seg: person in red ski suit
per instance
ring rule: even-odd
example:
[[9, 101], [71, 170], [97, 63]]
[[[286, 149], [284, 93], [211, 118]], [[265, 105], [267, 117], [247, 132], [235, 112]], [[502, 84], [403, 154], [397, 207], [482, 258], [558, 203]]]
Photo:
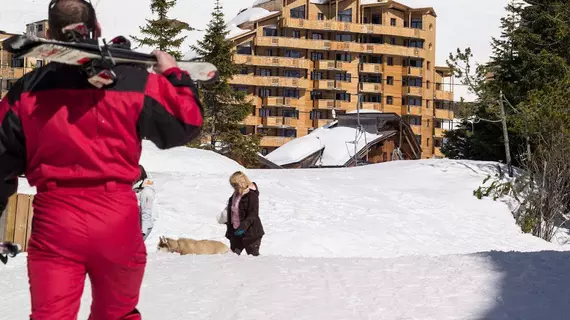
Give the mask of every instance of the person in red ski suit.
[[[14, 193], [18, 175], [24, 174], [31, 185], [37, 187], [31, 236], [28, 248], [28, 272], [31, 296], [31, 320], [71, 320], [77, 317], [85, 279], [88, 274], [92, 288], [91, 320], [142, 319], [136, 308], [146, 263], [146, 251], [143, 241], [139, 211], [132, 185], [139, 176], [139, 160], [141, 153], [141, 138], [151, 140], [158, 148], [165, 149], [184, 145], [198, 136], [202, 127], [202, 109], [195, 86], [189, 74], [178, 68], [174, 59], [164, 52], [155, 51], [158, 61], [153, 74], [143, 67], [119, 64], [113, 68], [118, 80], [112, 85], [99, 89], [91, 85], [80, 67], [52, 62], [27, 74], [17, 81], [0, 104], [0, 203]], [[98, 36], [100, 32], [93, 7], [84, 0], [60, 0], [51, 2], [49, 12], [49, 38], [66, 41], [61, 29], [69, 24], [84, 23]]]

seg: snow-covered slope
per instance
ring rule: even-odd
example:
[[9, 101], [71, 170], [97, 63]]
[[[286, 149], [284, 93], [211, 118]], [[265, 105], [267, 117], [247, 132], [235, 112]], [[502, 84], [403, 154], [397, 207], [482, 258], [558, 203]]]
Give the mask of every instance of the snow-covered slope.
[[[246, 170], [259, 187], [261, 194], [260, 212], [266, 232], [261, 248], [262, 256], [256, 258], [245, 256], [182, 256], [155, 252], [159, 235], [224, 240], [225, 227], [216, 223], [216, 214], [223, 209], [231, 191], [228, 181], [229, 174], [243, 167], [212, 152], [184, 148], [162, 151], [145, 141], [142, 162], [153, 177], [158, 192], [156, 205], [160, 218], [147, 242], [149, 258], [139, 307], [145, 318], [170, 320], [189, 319], [438, 319], [564, 319], [570, 310], [566, 300], [570, 293], [567, 283], [567, 262], [570, 258], [567, 248], [523, 234], [517, 228], [505, 203], [474, 199], [471, 192], [494, 167], [494, 163], [441, 160], [404, 161], [346, 169], [298, 170]], [[3, 280], [0, 306], [6, 319], [26, 318], [29, 308], [29, 295], [24, 254], [2, 267]], [[87, 318], [90, 297], [87, 284], [79, 317]]]

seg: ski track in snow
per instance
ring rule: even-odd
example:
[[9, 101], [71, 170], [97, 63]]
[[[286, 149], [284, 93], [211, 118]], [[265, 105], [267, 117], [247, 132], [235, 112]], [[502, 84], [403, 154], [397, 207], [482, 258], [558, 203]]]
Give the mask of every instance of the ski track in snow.
[[[495, 164], [486, 162], [439, 160], [404, 161], [347, 169], [273, 170], [246, 170], [234, 162], [209, 152], [182, 148], [161, 152], [145, 141], [142, 162], [155, 182], [157, 194], [156, 210], [160, 217], [147, 241], [148, 260], [139, 307], [145, 319], [232, 319], [424, 319], [428, 320], [465, 319], [565, 319], [570, 312], [570, 305], [566, 301], [570, 295], [569, 278], [570, 247], [547, 242], [520, 232], [506, 204], [487, 199], [478, 201], [472, 194], [486, 176], [495, 172]], [[182, 237], [228, 241], [224, 238], [225, 226], [217, 224], [216, 215], [224, 208], [231, 193], [228, 178], [235, 170], [244, 170], [260, 187], [260, 213], [266, 232], [259, 257], [227, 255], [217, 256], [182, 256], [155, 252], [159, 236]], [[4, 280], [0, 297], [3, 319], [24, 319], [29, 312], [29, 297], [25, 253], [0, 268]], [[90, 304], [90, 288], [87, 280], [79, 318], [87, 319]], [[20, 192], [34, 192], [22, 182]]]

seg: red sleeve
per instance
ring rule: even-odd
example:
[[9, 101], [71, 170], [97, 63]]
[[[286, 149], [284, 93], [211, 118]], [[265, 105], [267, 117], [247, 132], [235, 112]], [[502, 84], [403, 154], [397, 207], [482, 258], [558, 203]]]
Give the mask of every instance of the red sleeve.
[[161, 75], [150, 73], [144, 96], [143, 107], [137, 125], [140, 137], [150, 140], [161, 150], [184, 145], [198, 137], [201, 131], [203, 119], [203, 112], [196, 88], [188, 73], [177, 68], [171, 68]]

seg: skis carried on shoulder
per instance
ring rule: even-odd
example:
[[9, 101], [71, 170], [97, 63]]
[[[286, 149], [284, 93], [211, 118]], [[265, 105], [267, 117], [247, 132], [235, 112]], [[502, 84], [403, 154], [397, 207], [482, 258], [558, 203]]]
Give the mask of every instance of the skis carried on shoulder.
[[12, 258], [16, 257], [21, 251], [21, 247], [19, 244], [15, 244], [11, 242], [0, 242], [0, 260], [3, 264], [7, 264], [9, 256], [11, 258]]
[[[157, 63], [156, 56], [131, 50], [131, 42], [123, 36], [114, 37], [108, 44], [105, 40], [98, 41], [87, 38], [88, 31], [84, 24], [74, 24], [63, 29], [64, 33], [68, 35], [69, 42], [59, 41], [23, 35], [16, 35], [3, 40], [3, 49], [13, 54], [18, 58], [26, 57], [52, 61], [66, 64], [83, 66], [91, 83], [98, 87], [111, 84], [115, 81], [115, 75], [112, 69], [117, 64], [124, 63], [141, 64], [150, 67]], [[217, 67], [208, 62], [192, 61], [178, 61], [179, 68], [188, 72], [194, 81], [204, 83], [211, 83], [217, 80], [218, 72]]]

